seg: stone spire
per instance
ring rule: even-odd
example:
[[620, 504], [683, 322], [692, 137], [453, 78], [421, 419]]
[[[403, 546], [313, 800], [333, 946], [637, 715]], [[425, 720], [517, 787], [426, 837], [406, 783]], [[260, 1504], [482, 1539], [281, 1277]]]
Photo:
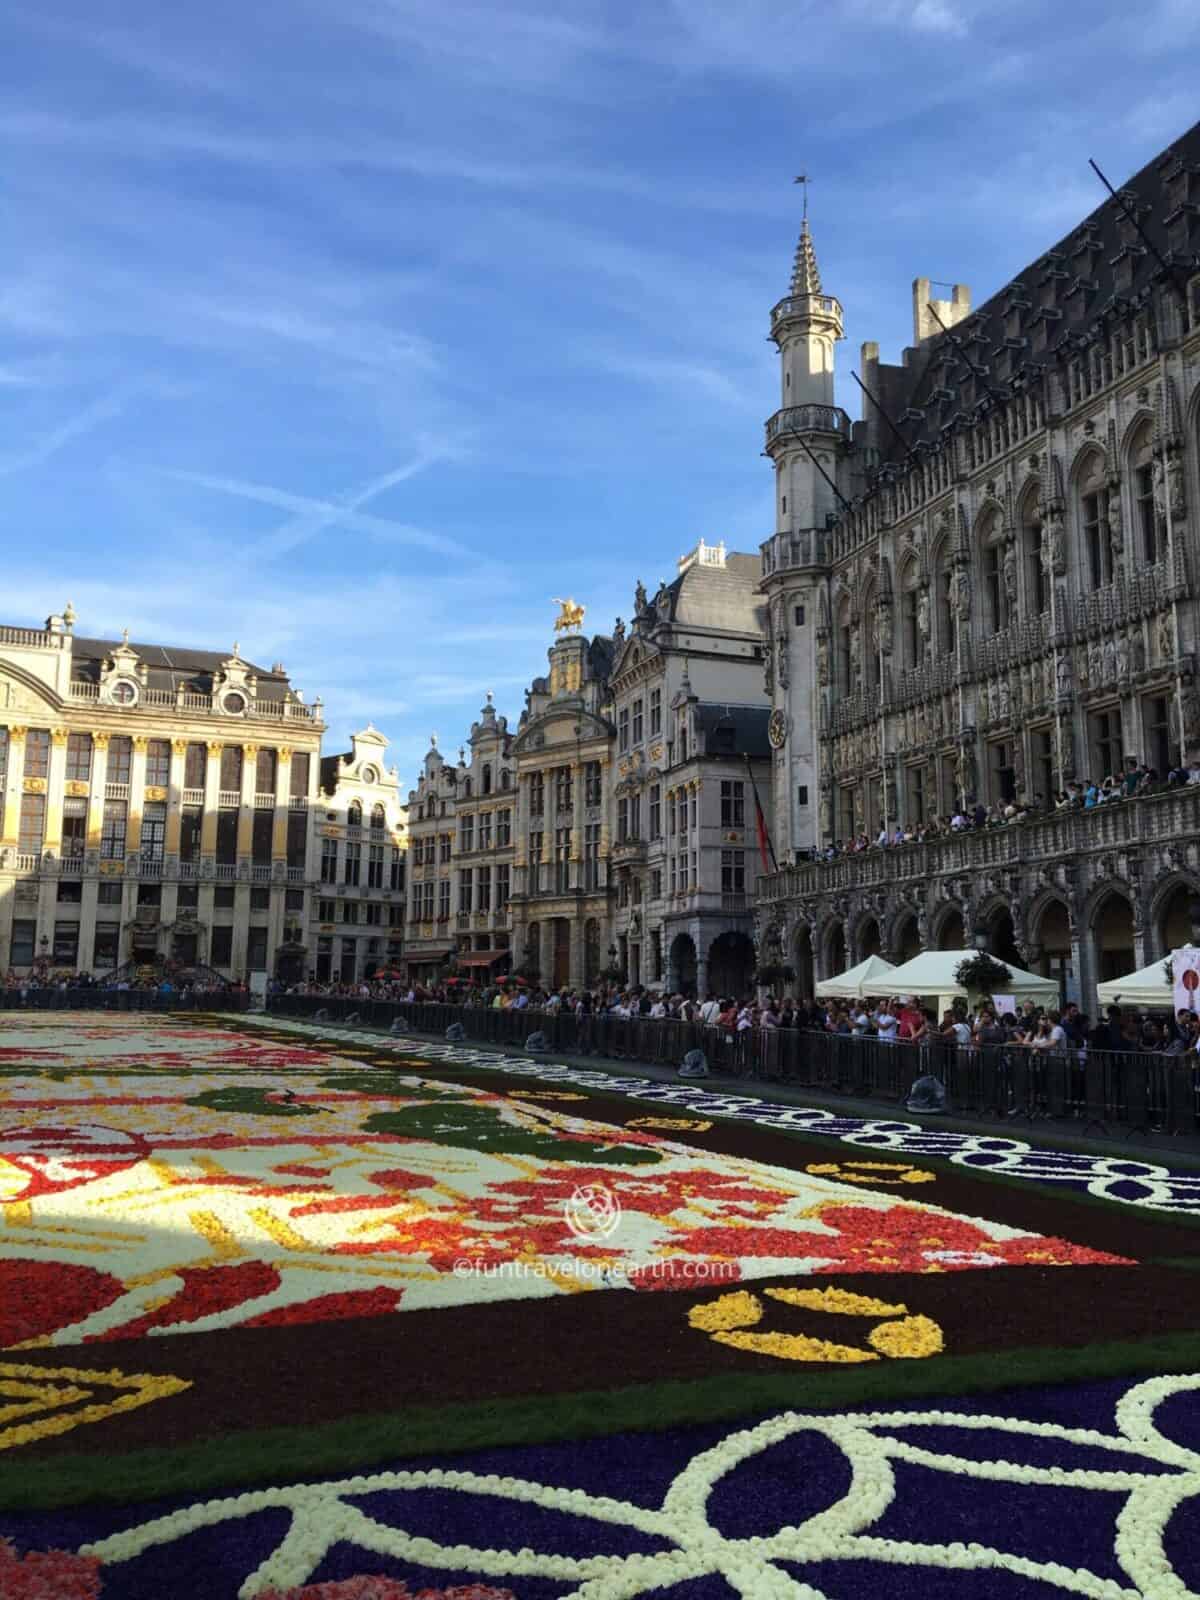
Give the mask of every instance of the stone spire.
[[818, 296], [822, 294], [820, 275], [807, 216], [802, 221], [801, 230], [795, 255], [791, 286], [792, 296], [811, 295]]

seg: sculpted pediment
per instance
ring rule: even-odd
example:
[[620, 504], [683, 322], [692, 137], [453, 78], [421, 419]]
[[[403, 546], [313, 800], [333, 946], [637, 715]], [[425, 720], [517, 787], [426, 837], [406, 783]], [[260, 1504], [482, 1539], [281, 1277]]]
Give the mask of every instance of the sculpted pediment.
[[39, 714], [58, 707], [58, 697], [47, 687], [33, 686], [0, 661], [0, 713], [7, 712]]

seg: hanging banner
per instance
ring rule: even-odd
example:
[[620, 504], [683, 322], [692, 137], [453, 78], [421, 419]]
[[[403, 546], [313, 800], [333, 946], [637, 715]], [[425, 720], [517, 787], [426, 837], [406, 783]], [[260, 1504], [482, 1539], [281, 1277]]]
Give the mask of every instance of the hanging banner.
[[1175, 1010], [1200, 1011], [1200, 949], [1186, 949], [1173, 952], [1171, 959], [1172, 963]]

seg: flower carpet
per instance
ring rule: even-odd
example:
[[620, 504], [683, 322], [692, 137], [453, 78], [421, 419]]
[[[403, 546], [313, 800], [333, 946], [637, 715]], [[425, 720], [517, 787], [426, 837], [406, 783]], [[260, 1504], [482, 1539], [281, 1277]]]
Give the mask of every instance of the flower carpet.
[[763, 1125], [558, 1073], [413, 1043], [231, 1019], [91, 1013], [0, 1017], [0, 1600], [156, 1600], [167, 1593], [230, 1600], [530, 1600], [891, 1595], [1185, 1597], [1200, 1583], [1200, 1233], [1188, 1209], [1130, 1193], [1051, 1187], [1055, 1177], [980, 1170], [916, 1151], [836, 1143], [803, 1125]]

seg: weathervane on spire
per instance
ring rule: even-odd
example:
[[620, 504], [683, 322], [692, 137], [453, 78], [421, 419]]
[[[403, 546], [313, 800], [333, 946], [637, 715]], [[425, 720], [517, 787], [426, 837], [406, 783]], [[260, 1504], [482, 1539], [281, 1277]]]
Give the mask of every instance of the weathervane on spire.
[[807, 220], [808, 193], [807, 192], [808, 186], [811, 180], [807, 174], [803, 174], [795, 177], [793, 182], [803, 186], [803, 219]]

